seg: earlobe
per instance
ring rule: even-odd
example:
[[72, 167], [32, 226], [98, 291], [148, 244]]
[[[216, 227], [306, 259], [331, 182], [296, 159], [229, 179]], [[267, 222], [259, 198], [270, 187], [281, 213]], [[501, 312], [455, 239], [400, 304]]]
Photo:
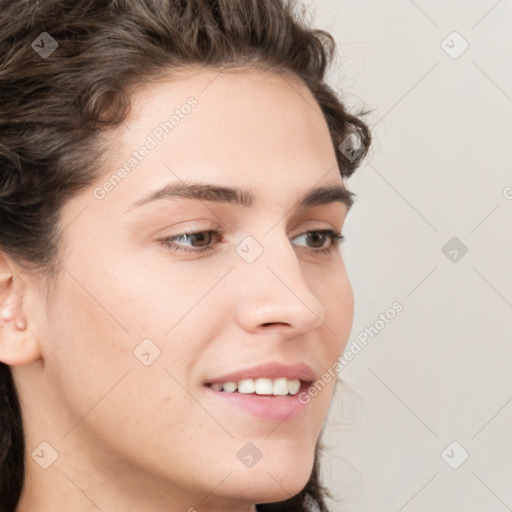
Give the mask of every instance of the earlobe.
[[[11, 292], [7, 297], [5, 302], [0, 299], [0, 319], [4, 325], [6, 325], [11, 322], [14, 322], [15, 326], [20, 330], [24, 330], [27, 326], [25, 318], [21, 314], [21, 305], [19, 299], [15, 293]], [[6, 293], [9, 290], [5, 290]]]
[[30, 329], [22, 307], [22, 295], [23, 286], [19, 283], [14, 283], [13, 273], [9, 271], [9, 264], [5, 256], [0, 251], [0, 362], [12, 366], [23, 365], [32, 362], [40, 357], [38, 345]]

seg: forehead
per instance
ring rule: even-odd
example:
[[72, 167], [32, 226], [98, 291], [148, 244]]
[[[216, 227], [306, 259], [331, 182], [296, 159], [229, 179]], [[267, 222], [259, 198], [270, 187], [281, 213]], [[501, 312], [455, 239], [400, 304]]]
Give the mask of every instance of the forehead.
[[105, 167], [104, 181], [121, 169], [122, 181], [110, 196], [133, 198], [143, 189], [148, 191], [155, 190], [168, 182], [193, 181], [212, 181], [257, 190], [273, 191], [278, 199], [285, 190], [296, 196], [302, 195], [306, 188], [342, 184], [328, 128], [320, 108], [309, 89], [298, 79], [288, 75], [276, 75], [269, 72], [252, 70], [234, 70], [226, 71], [192, 68], [156, 82], [141, 85], [131, 94], [131, 110], [125, 122], [112, 137]]
[[[273, 149], [277, 147], [299, 154], [301, 149], [300, 143], [308, 143], [302, 149], [310, 151], [315, 143], [323, 150], [329, 145], [329, 131], [320, 108], [311, 92], [299, 79], [289, 74], [277, 75], [266, 71], [241, 69], [226, 71], [198, 68], [186, 69], [167, 79], [161, 78], [157, 82], [141, 85], [131, 94], [131, 112], [124, 125], [127, 130], [120, 130], [119, 144], [133, 146], [137, 136], [144, 137], [160, 126], [164, 131], [163, 143], [177, 149], [185, 144], [186, 149], [214, 150], [219, 143], [231, 146], [233, 155], [237, 148], [249, 150], [257, 144]], [[196, 105], [191, 110], [187, 106], [192, 100]], [[172, 125], [165, 130], [166, 121]]]

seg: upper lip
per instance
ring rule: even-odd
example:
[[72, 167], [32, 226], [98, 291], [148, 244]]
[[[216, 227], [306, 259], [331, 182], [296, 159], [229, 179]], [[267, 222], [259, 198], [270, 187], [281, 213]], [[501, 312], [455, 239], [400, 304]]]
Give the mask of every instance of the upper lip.
[[207, 380], [205, 384], [236, 382], [246, 379], [254, 379], [266, 377], [274, 379], [281, 377], [285, 377], [289, 379], [298, 379], [305, 382], [312, 382], [315, 377], [313, 370], [308, 366], [302, 363], [290, 365], [277, 362], [271, 362], [223, 375]]

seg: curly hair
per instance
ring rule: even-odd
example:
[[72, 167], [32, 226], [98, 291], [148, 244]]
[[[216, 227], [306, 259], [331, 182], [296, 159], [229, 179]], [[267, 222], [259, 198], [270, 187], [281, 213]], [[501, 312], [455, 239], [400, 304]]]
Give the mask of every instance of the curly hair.
[[[346, 151], [335, 152], [342, 177], [350, 176], [365, 156], [372, 137], [360, 115], [351, 115], [325, 80], [326, 72], [334, 57], [336, 47], [333, 37], [325, 31], [309, 28], [293, 0], [74, 0], [0, 0], [0, 201], [0, 249], [24, 267], [50, 277], [58, 271], [60, 234], [58, 224], [61, 207], [71, 198], [101, 176], [99, 161], [106, 151], [104, 132], [121, 124], [129, 113], [131, 88], [169, 75], [172, 71], [191, 64], [219, 70], [246, 67], [264, 69], [278, 74], [291, 73], [307, 85], [321, 108], [328, 126], [333, 145], [337, 150], [351, 135], [358, 138], [361, 150], [348, 156]], [[14, 512], [23, 489], [25, 448], [20, 407], [10, 368], [0, 362], [0, 511]], [[306, 511], [312, 503], [322, 512], [326, 512], [325, 491], [318, 482], [318, 445], [314, 468], [308, 483], [300, 493], [286, 501], [258, 506], [261, 511]]]

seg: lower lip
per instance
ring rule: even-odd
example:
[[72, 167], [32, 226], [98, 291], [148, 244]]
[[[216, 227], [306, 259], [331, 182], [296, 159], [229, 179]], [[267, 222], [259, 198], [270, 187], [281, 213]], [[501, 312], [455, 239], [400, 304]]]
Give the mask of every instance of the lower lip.
[[304, 404], [299, 401], [299, 395], [308, 389], [309, 384], [303, 382], [301, 387], [296, 395], [287, 395], [283, 396], [273, 395], [267, 395], [245, 394], [236, 392], [231, 393], [220, 391], [216, 391], [207, 386], [206, 389], [213, 397], [223, 401], [235, 407], [238, 407], [252, 415], [272, 421], [277, 422], [287, 422], [295, 419], [303, 414], [308, 404]]

